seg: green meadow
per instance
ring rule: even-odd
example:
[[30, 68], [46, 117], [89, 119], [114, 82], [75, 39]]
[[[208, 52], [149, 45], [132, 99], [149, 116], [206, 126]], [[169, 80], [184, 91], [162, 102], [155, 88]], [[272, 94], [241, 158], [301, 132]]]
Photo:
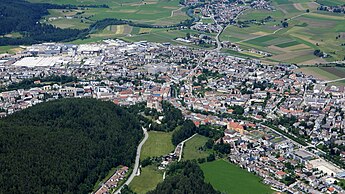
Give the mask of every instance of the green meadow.
[[269, 194], [273, 192], [268, 185], [261, 183], [261, 178], [256, 176], [237, 166], [224, 160], [216, 160], [216, 161], [204, 163], [200, 165], [204, 173], [205, 181], [210, 183], [213, 187], [223, 193], [236, 194], [240, 193], [243, 194], [253, 194], [251, 193], [260, 194]]
[[185, 143], [183, 150], [183, 159], [186, 160], [190, 160], [202, 158], [206, 158], [209, 154], [208, 152], [201, 149], [199, 148], [203, 147], [208, 140], [208, 138], [200, 135], [197, 135]]
[[151, 190], [155, 189], [158, 184], [159, 183], [163, 181], [163, 172], [158, 170], [156, 166], [150, 165], [152, 166], [147, 166], [141, 169], [141, 173], [140, 176], [136, 176], [130, 184], [129, 186], [135, 193], [140, 194], [144, 194]]
[[141, 159], [144, 159], [148, 157], [156, 157], [166, 155], [170, 153], [174, 150], [174, 147], [171, 141], [172, 136], [172, 132], [165, 132], [149, 131], [149, 137], [148, 139], [143, 146], [141, 154]]

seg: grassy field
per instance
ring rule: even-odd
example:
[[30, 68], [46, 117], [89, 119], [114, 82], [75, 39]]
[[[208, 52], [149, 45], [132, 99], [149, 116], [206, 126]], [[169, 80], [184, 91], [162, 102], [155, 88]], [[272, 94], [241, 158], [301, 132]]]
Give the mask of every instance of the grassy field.
[[22, 49], [17, 46], [0, 46], [0, 54], [7, 53], [14, 54]]
[[[344, 59], [345, 47], [340, 45], [345, 43], [345, 16], [342, 14], [335, 14], [316, 10], [319, 5], [312, 0], [273, 0], [273, 6], [277, 9], [273, 11], [261, 10], [249, 10], [239, 17], [239, 21], [253, 20], [262, 20], [268, 16], [272, 16], [272, 20], [265, 23], [264, 25], [250, 24], [249, 27], [241, 28], [234, 26], [230, 26], [224, 30], [220, 37], [224, 41], [230, 41], [239, 44], [241, 48], [248, 49], [255, 49], [271, 53], [273, 57], [266, 57], [260, 60], [267, 61], [274, 61], [290, 63], [305, 64], [312, 64]], [[323, 59], [313, 55], [313, 51], [319, 49], [332, 57]], [[287, 28], [281, 28], [280, 22], [287, 18], [289, 25]], [[309, 14], [305, 11], [309, 9]], [[344, 5], [345, 1], [341, 1]]]
[[214, 188], [224, 193], [237, 194], [239, 193], [244, 194], [253, 194], [251, 193], [262, 194], [273, 193], [269, 186], [262, 184], [260, 178], [235, 165], [223, 160], [219, 160], [215, 161], [201, 164], [201, 167], [205, 175], [206, 182], [210, 182]]
[[50, 15], [46, 16], [43, 21], [62, 28], [85, 28], [96, 21], [107, 18], [114, 18], [130, 20], [138, 23], [142, 23], [162, 25], [169, 25], [178, 23], [189, 18], [185, 13], [185, 10], [180, 8], [179, 0], [148, 0], [144, 1], [138, 0], [104, 0], [100, 1], [88, 0], [29, 0], [30, 2], [41, 3], [67, 4], [78, 5], [101, 5], [105, 4], [109, 6], [109, 8], [87, 8], [76, 10], [55, 10], [57, 9], [50, 10]]
[[148, 157], [155, 157], [164, 155], [168, 154], [174, 150], [174, 147], [172, 143], [171, 144], [172, 133], [163, 132], [149, 131], [149, 137], [148, 139], [143, 146], [141, 154], [141, 159], [144, 159]]
[[163, 181], [163, 172], [158, 170], [156, 166], [149, 166], [142, 168], [142, 170], [140, 176], [136, 176], [130, 184], [129, 186], [132, 190], [138, 194], [144, 194], [151, 190], [156, 189], [154, 188], [158, 185], [157, 184]]
[[208, 138], [200, 135], [197, 135], [185, 143], [183, 153], [183, 159], [186, 160], [191, 160], [200, 158], [204, 158], [208, 156], [210, 154], [206, 151], [202, 151], [198, 149], [206, 144], [205, 143], [208, 141]]

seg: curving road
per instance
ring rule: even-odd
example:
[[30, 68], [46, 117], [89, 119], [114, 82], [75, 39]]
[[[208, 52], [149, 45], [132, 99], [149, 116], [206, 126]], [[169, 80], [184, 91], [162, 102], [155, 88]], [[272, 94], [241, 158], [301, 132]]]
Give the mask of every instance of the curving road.
[[181, 143], [181, 150], [179, 156], [178, 162], [182, 159], [182, 155], [183, 151], [184, 143], [188, 141], [193, 138], [193, 137], [197, 135], [197, 133], [194, 134], [190, 137], [186, 139], [179, 143], [179, 146]]
[[144, 138], [140, 143], [137, 149], [137, 152], [135, 162], [134, 168], [131, 175], [130, 175], [126, 181], [119, 189], [115, 191], [115, 194], [117, 194], [121, 193], [121, 191], [124, 185], [129, 185], [136, 175], [138, 171], [140, 158], [140, 155], [143, 144], [145, 143], [149, 136], [146, 129], [142, 127], [142, 129], [144, 133]]

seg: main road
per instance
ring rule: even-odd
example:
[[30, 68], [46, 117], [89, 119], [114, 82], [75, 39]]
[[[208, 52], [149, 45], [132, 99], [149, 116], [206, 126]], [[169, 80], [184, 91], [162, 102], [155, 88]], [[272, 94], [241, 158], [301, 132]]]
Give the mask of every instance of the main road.
[[117, 190], [116, 190], [115, 194], [119, 194], [124, 186], [125, 185], [129, 185], [136, 175], [138, 171], [139, 168], [140, 156], [141, 151], [142, 147], [148, 138], [149, 137], [148, 133], [146, 129], [142, 127], [142, 129], [144, 133], [144, 138], [140, 143], [137, 149], [137, 152], [135, 162], [134, 168], [131, 174], [124, 184]]

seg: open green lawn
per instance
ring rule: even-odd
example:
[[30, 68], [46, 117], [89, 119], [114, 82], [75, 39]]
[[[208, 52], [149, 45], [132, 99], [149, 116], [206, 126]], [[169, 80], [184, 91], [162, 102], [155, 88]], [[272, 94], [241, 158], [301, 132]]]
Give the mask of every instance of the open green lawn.
[[209, 138], [199, 135], [197, 135], [185, 143], [183, 151], [183, 159], [186, 160], [191, 160], [201, 158], [205, 158], [210, 154], [206, 151], [200, 150], [199, 148], [204, 146], [206, 142], [207, 142]]
[[149, 131], [149, 137], [148, 139], [143, 146], [141, 154], [141, 159], [144, 159], [148, 157], [156, 157], [168, 154], [174, 150], [174, 147], [171, 141], [172, 136], [172, 132], [165, 132]]
[[226, 161], [222, 160], [217, 160], [215, 161], [201, 164], [201, 167], [204, 173], [206, 182], [210, 182], [214, 188], [220, 191], [225, 193], [236, 194], [264, 194], [273, 193], [269, 186], [261, 183], [261, 178], [256, 176], [237, 166]]
[[135, 192], [139, 194], [144, 194], [151, 190], [156, 189], [154, 188], [158, 185], [157, 184], [163, 181], [163, 172], [158, 170], [156, 166], [147, 166], [141, 169], [142, 170], [140, 176], [136, 176], [130, 184], [129, 187]]

